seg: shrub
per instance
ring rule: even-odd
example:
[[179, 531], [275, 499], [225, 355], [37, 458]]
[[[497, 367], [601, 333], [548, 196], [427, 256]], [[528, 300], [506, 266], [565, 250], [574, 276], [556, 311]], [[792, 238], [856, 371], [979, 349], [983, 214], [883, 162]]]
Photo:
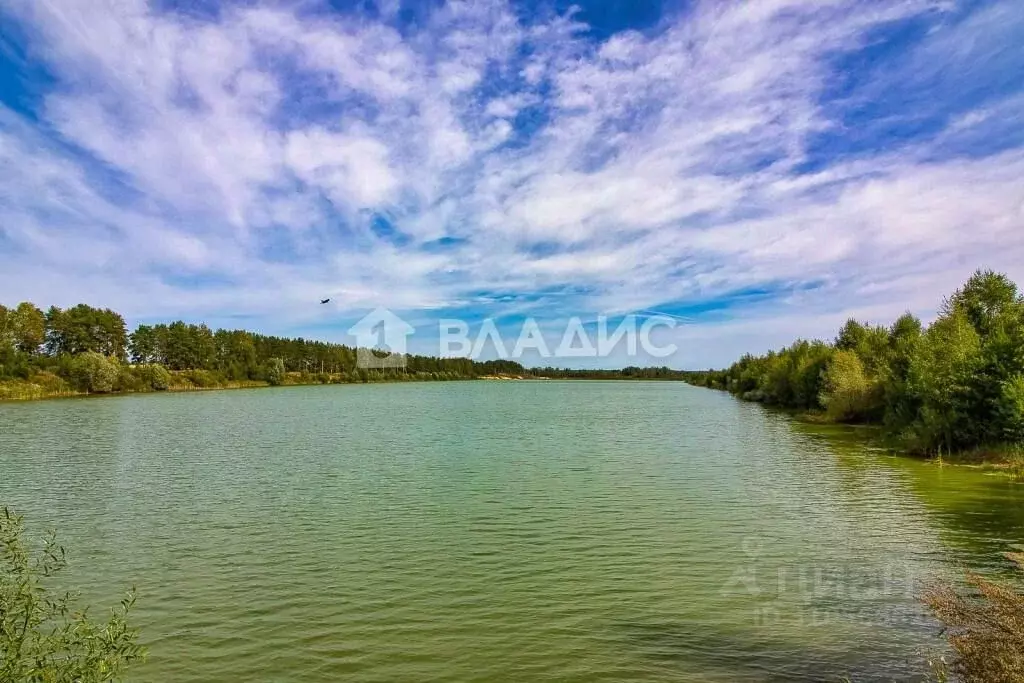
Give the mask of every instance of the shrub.
[[47, 371], [39, 371], [32, 375], [30, 379], [31, 383], [39, 386], [48, 395], [68, 393], [73, 390], [63, 379], [52, 373]]
[[219, 375], [211, 371], [198, 369], [189, 370], [184, 373], [185, 378], [195, 386], [199, 388], [210, 388], [220, 386], [223, 382]]
[[148, 365], [150, 386], [157, 391], [164, 391], [168, 389], [170, 384], [171, 378], [170, 372], [163, 366], [158, 364]]
[[134, 370], [144, 387], [158, 391], [163, 391], [168, 389], [171, 381], [171, 374], [165, 367], [159, 364], [147, 364], [136, 366]]
[[34, 558], [24, 538], [23, 520], [5, 507], [0, 514], [0, 681], [71, 683], [100, 683], [119, 679], [128, 664], [145, 657], [144, 651], [137, 643], [137, 632], [127, 624], [127, 616], [135, 600], [134, 590], [114, 609], [106, 623], [96, 623], [88, 618], [86, 610], [74, 609], [72, 593], [54, 594], [51, 580], [66, 566], [64, 549], [58, 545], [52, 532], [41, 550]]
[[998, 405], [999, 416], [1003, 433], [999, 436], [1011, 442], [1024, 443], [1024, 375], [1015, 375], [1002, 384]]
[[840, 349], [836, 351], [828, 364], [824, 374], [824, 385], [820, 401], [825, 408], [828, 417], [838, 422], [858, 421], [865, 418], [867, 413], [871, 410], [874, 396], [873, 386], [866, 373], [859, 356], [853, 351]]
[[74, 357], [70, 364], [70, 371], [73, 380], [80, 390], [92, 393], [109, 393], [115, 389], [120, 375], [120, 365], [116, 361], [96, 352], [86, 352]]
[[272, 386], [277, 386], [283, 384], [285, 377], [285, 370], [284, 361], [280, 358], [272, 358], [267, 361], [264, 371], [265, 380]]
[[121, 366], [119, 369], [118, 379], [115, 387], [117, 391], [126, 391], [135, 392], [148, 390], [148, 385], [133, 368]]

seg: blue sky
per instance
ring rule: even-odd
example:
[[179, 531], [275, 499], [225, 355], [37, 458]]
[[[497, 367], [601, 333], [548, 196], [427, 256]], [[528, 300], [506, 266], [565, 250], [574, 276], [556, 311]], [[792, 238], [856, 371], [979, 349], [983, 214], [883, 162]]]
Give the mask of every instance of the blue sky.
[[[887, 323], [907, 309], [926, 317], [976, 267], [996, 268], [1024, 283], [1024, 14], [1018, 1], [932, 0], [498, 2], [392, 1], [0, 0], [0, 302], [72, 305], [81, 301], [122, 311], [130, 322], [180, 319], [344, 342], [350, 324], [373, 307], [390, 307], [418, 327], [412, 349], [431, 353], [439, 318], [496, 319], [513, 334], [528, 315], [554, 334], [566, 318], [661, 310], [687, 318], [671, 335], [680, 348], [670, 365], [703, 368], [805, 337], [830, 337], [847, 316]], [[612, 358], [573, 365], [619, 365], [624, 359]]]

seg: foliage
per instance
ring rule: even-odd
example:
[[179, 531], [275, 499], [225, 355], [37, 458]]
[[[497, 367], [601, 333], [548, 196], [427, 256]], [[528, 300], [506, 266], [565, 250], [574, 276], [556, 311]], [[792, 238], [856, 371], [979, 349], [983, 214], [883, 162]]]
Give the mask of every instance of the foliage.
[[924, 334], [910, 365], [908, 383], [908, 390], [919, 398], [920, 406], [917, 419], [911, 426], [916, 441], [925, 447], [950, 450], [969, 446], [979, 442], [968, 433], [976, 431], [976, 426], [970, 424], [971, 383], [980, 363], [981, 339], [962, 312], [954, 310], [934, 322]]
[[649, 367], [645, 368], [630, 366], [620, 370], [602, 369], [574, 369], [549, 367], [528, 371], [515, 361], [500, 360], [476, 363], [476, 375], [521, 376], [542, 377], [552, 379], [649, 380], [681, 380], [686, 378], [689, 373], [664, 367]]
[[283, 359], [279, 358], [273, 358], [268, 360], [266, 367], [265, 374], [266, 381], [272, 386], [282, 385], [285, 377], [285, 367]]
[[96, 352], [89, 351], [74, 357], [72, 364], [71, 374], [77, 387], [82, 391], [93, 393], [108, 393], [115, 390], [120, 376], [120, 366], [117, 361]]
[[119, 679], [128, 665], [144, 657], [144, 652], [137, 642], [137, 632], [128, 625], [127, 616], [135, 600], [134, 588], [104, 623], [91, 620], [85, 610], [74, 609], [72, 593], [52, 594], [52, 579], [66, 566], [64, 549], [57, 544], [53, 533], [48, 537], [40, 552], [33, 554], [25, 540], [23, 519], [5, 507], [0, 515], [0, 681], [35, 683], [99, 683]]
[[850, 422], [864, 419], [870, 413], [874, 400], [875, 386], [868, 377], [860, 357], [852, 350], [841, 349], [836, 351], [829, 361], [824, 374], [823, 392], [819, 399], [829, 417], [838, 422]]
[[39, 308], [29, 302], [21, 302], [12, 313], [13, 320], [12, 329], [16, 348], [23, 353], [32, 355], [38, 352], [45, 340], [45, 316]]
[[[964, 683], [1010, 683], [1024, 680], [1024, 594], [1018, 585], [989, 579], [968, 572], [966, 590], [949, 584], [941, 584], [931, 587], [924, 596], [926, 603], [946, 626], [949, 639], [955, 653], [955, 658], [951, 665], [952, 672]], [[1010, 553], [1008, 557], [1024, 570], [1024, 555]]]
[[158, 391], [163, 391], [168, 389], [170, 384], [170, 373], [166, 368], [158, 364], [152, 364], [145, 366], [144, 371], [152, 389]]
[[936, 320], [926, 328], [909, 312], [895, 321], [891, 327], [872, 326], [853, 320], [846, 321], [833, 343], [799, 341], [789, 347], [760, 356], [746, 355], [726, 370], [691, 373], [687, 379], [694, 384], [728, 390], [744, 398], [789, 408], [822, 412], [830, 421], [880, 423], [910, 450], [933, 454], [1024, 442], [1024, 302], [1014, 283], [1004, 275], [979, 270], [944, 303]]
[[46, 332], [45, 336], [47, 352], [51, 355], [69, 354], [74, 355], [90, 351], [122, 360], [126, 359], [125, 346], [127, 339], [124, 320], [120, 314], [108, 309], [96, 309], [82, 303], [72, 308], [65, 310], [52, 306], [45, 315]]
[[200, 369], [192, 369], [183, 373], [184, 378], [188, 380], [194, 387], [201, 388], [213, 388], [223, 386], [224, 382], [217, 372]]
[[[479, 362], [466, 358], [445, 358], [405, 355], [406, 368], [378, 369], [358, 369], [356, 348], [314, 340], [280, 338], [239, 330], [212, 330], [205, 325], [181, 321], [139, 326], [129, 335], [119, 313], [82, 304], [66, 309], [51, 306], [45, 313], [27, 301], [14, 308], [0, 307], [0, 398], [30, 398], [72, 392], [140, 391], [221, 387], [268, 381], [282, 383], [289, 381], [332, 383], [364, 381], [369, 382], [420, 379], [463, 379], [492, 374], [530, 375], [519, 363], [504, 360]], [[44, 374], [57, 377], [70, 386], [50, 390], [31, 379]]]

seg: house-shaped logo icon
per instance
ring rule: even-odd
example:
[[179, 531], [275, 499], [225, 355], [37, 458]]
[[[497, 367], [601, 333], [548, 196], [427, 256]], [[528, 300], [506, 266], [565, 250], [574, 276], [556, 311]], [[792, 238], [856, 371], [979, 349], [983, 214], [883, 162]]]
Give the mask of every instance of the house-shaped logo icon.
[[414, 327], [390, 311], [384, 308], [377, 308], [364, 317], [348, 330], [348, 334], [354, 336], [356, 340], [358, 368], [404, 368], [406, 364], [407, 337], [415, 331]]

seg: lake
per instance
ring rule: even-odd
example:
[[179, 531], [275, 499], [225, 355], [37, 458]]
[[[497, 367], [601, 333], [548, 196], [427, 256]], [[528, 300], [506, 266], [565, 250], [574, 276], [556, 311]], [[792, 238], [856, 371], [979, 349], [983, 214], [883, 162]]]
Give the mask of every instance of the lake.
[[55, 526], [73, 564], [64, 578], [98, 608], [112, 603], [134, 582], [140, 590], [135, 618], [151, 656], [128, 680], [189, 682], [242, 681], [729, 681], [917, 681], [927, 656], [943, 650], [938, 628], [915, 599], [925, 582], [954, 574], [958, 565], [1005, 571], [1001, 552], [1024, 540], [1024, 486], [982, 472], [897, 458], [870, 450], [849, 430], [815, 428], [717, 392], [668, 382], [478, 382], [303, 387], [115, 397], [0, 405], [0, 501], [25, 514], [33, 533]]

